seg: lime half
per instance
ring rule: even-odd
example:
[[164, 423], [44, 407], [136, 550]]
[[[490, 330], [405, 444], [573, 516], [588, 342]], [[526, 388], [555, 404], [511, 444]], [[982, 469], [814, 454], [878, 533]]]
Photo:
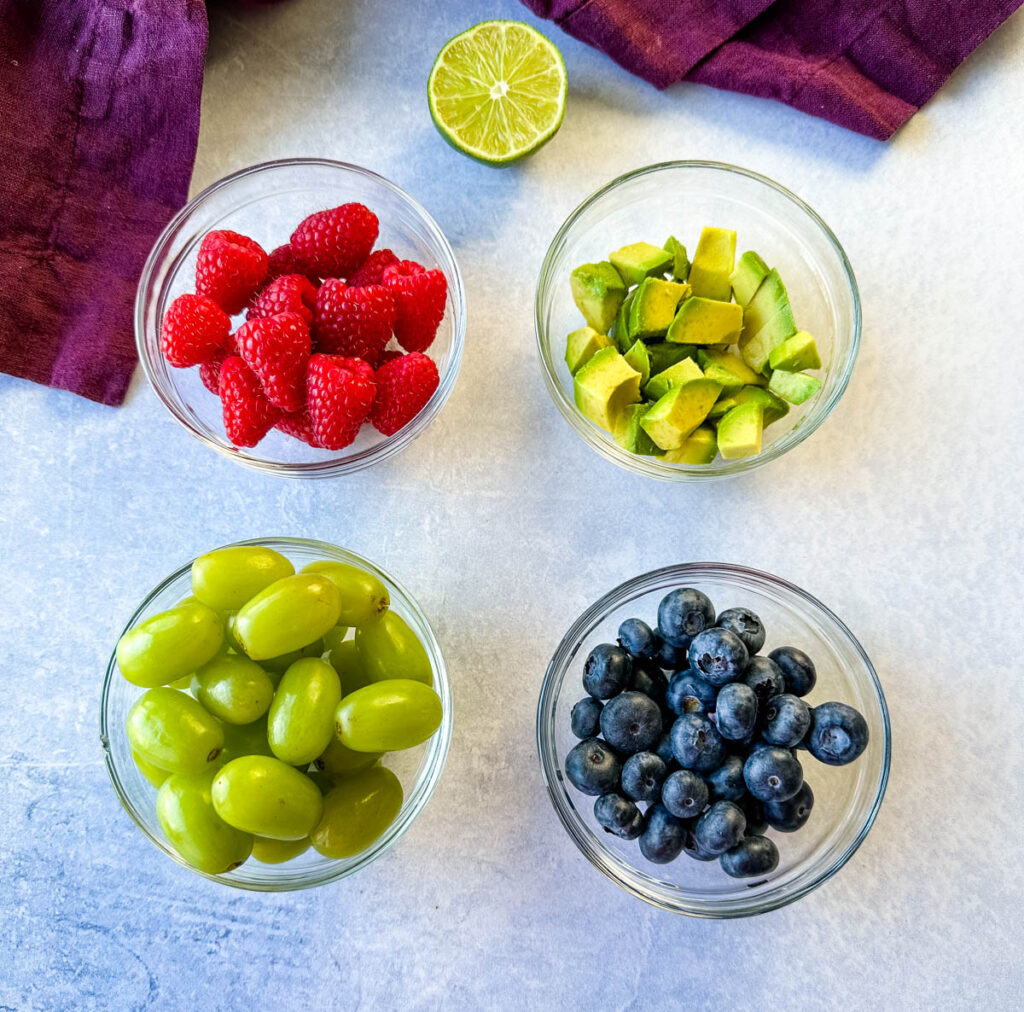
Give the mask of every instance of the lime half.
[[566, 105], [567, 79], [564, 62], [556, 46], [530, 26], [518, 21], [494, 20], [483, 22], [452, 38], [437, 55], [428, 82], [428, 99], [432, 117], [440, 133], [456, 149], [489, 165], [507, 165], [537, 150], [553, 136], [561, 124]]

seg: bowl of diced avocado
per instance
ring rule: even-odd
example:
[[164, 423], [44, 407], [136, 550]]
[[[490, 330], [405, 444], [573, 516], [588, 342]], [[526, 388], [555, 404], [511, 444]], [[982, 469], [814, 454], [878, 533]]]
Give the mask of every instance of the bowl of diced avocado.
[[647, 166], [614, 180], [585, 200], [561, 226], [545, 257], [536, 298], [536, 332], [547, 386], [558, 408], [580, 436], [600, 454], [629, 470], [665, 480], [711, 480], [751, 470], [785, 453], [811, 435], [828, 417], [849, 383], [860, 343], [861, 313], [856, 278], [840, 244], [825, 222], [797, 196], [764, 176], [721, 163], [690, 161]]

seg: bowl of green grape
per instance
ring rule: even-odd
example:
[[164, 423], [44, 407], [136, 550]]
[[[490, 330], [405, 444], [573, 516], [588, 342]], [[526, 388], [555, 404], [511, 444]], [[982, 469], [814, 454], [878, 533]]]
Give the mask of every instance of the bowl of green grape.
[[146, 596], [123, 630], [107, 668], [102, 694], [100, 735], [107, 769], [121, 804], [152, 843], [179, 864], [225, 885], [262, 892], [315, 887], [354, 873], [391, 849], [425, 807], [442, 773], [451, 738], [451, 699], [445, 663], [430, 624], [412, 597], [391, 575], [362, 557], [327, 543], [297, 538], [266, 538], [235, 543], [210, 551], [177, 570]]

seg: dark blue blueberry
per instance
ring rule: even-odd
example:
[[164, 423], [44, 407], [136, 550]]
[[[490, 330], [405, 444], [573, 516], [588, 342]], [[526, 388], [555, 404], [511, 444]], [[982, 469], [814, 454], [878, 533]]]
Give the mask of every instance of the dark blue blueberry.
[[747, 820], [747, 826], [745, 832], [746, 836], [762, 835], [768, 830], [768, 823], [765, 816], [764, 804], [747, 794], [738, 803], [743, 810]]
[[621, 765], [620, 759], [606, 742], [598, 738], [591, 738], [577, 744], [567, 755], [565, 765], [566, 776], [574, 786], [584, 794], [595, 796], [617, 791], [620, 785]]
[[644, 817], [634, 802], [630, 801], [615, 793], [608, 793], [597, 798], [594, 804], [594, 814], [597, 822], [605, 831], [627, 840], [633, 840], [640, 836], [644, 827]]
[[658, 653], [659, 644], [658, 638], [650, 627], [643, 620], [636, 618], [629, 618], [621, 623], [618, 630], [618, 642], [633, 658], [646, 659], [651, 659]]
[[732, 608], [724, 611], [718, 616], [715, 624], [736, 634], [743, 641], [751, 657], [763, 647], [766, 636], [765, 628], [759, 617], [750, 610], [742, 608]]
[[666, 696], [666, 702], [670, 710], [679, 715], [686, 713], [705, 713], [714, 709], [718, 692], [717, 688], [691, 670], [687, 670], [675, 673], [669, 681]]
[[649, 802], [656, 802], [661, 798], [662, 785], [668, 774], [667, 763], [655, 753], [644, 751], [630, 756], [623, 765], [621, 777], [622, 790], [630, 798], [636, 801]]
[[676, 646], [685, 648], [696, 635], [715, 624], [715, 612], [712, 603], [702, 592], [691, 588], [680, 588], [670, 592], [661, 600], [658, 610], [658, 628], [663, 639]]
[[781, 670], [769, 657], [753, 656], [749, 661], [743, 673], [742, 681], [753, 689], [758, 698], [759, 703], [763, 703], [774, 696], [782, 694], [786, 691], [784, 678]]
[[645, 813], [645, 828], [639, 839], [640, 850], [644, 857], [653, 863], [663, 864], [674, 860], [682, 850], [684, 841], [684, 825], [668, 812], [662, 804], [655, 804]]
[[584, 664], [583, 685], [588, 694], [597, 699], [608, 699], [627, 688], [632, 672], [632, 665], [630, 657], [621, 647], [610, 644], [600, 644], [591, 651]]
[[675, 646], [661, 636], [660, 630], [656, 630], [659, 647], [655, 660], [663, 669], [677, 671], [687, 668], [688, 664], [687, 652], [689, 644], [682, 646]]
[[657, 703], [660, 709], [664, 706], [668, 681], [663, 671], [654, 663], [641, 660], [634, 660], [632, 677], [628, 688], [642, 693]]
[[673, 751], [676, 759], [682, 767], [700, 773], [710, 772], [720, 766], [726, 754], [724, 742], [717, 729], [704, 714], [682, 714], [674, 723], [671, 730]]
[[591, 696], [587, 696], [577, 702], [571, 710], [571, 731], [577, 738], [585, 739], [598, 735], [600, 713], [602, 709], [602, 704]]
[[662, 787], [662, 804], [673, 815], [682, 819], [696, 818], [708, 804], [708, 786], [700, 776], [689, 770], [677, 770], [668, 776]]
[[761, 836], [748, 836], [730, 850], [720, 856], [720, 866], [730, 877], [743, 878], [766, 875], [778, 867], [779, 855], [777, 848], [771, 839]]
[[747, 738], [753, 731], [757, 722], [758, 702], [754, 690], [742, 682], [733, 682], [722, 687], [718, 694], [715, 711], [716, 724], [721, 735], [731, 741], [738, 741]]
[[719, 767], [706, 775], [710, 801], [720, 800], [739, 801], [748, 793], [743, 776], [744, 759], [735, 755], [729, 755]]
[[686, 825], [684, 837], [683, 852], [693, 859], [704, 862], [709, 862], [717, 860], [717, 855], [706, 852], [699, 846], [695, 838], [695, 823], [692, 822]]
[[761, 734], [765, 742], [785, 748], [793, 748], [803, 740], [810, 726], [811, 720], [810, 707], [801, 699], [789, 693], [776, 696], [769, 700], [763, 711]]
[[604, 705], [600, 718], [601, 735], [616, 750], [627, 755], [650, 749], [656, 745], [662, 734], [662, 719], [661, 710], [655, 702], [641, 692], [625, 691], [616, 696]]
[[866, 748], [869, 738], [869, 729], [864, 717], [854, 708], [839, 702], [825, 702], [811, 710], [811, 725], [806, 740], [808, 749], [815, 758], [824, 763], [835, 766], [844, 765], [856, 759]]
[[803, 772], [800, 764], [791, 751], [773, 746], [765, 746], [751, 752], [744, 765], [744, 779], [748, 789], [755, 798], [764, 802], [784, 801], [794, 796], [799, 790], [803, 782]]
[[780, 667], [785, 683], [785, 692], [800, 697], [805, 696], [811, 692], [816, 682], [816, 671], [812, 660], [807, 654], [795, 647], [784, 646], [772, 650], [768, 656]]
[[675, 758], [672, 743], [671, 735], [670, 731], [664, 731], [653, 751], [668, 765], [675, 765]]
[[742, 809], [735, 802], [725, 801], [717, 801], [699, 819], [694, 830], [696, 844], [705, 853], [719, 855], [724, 853], [736, 845], [743, 837], [747, 820]]
[[798, 792], [791, 798], [782, 802], [772, 802], [764, 804], [764, 812], [766, 821], [772, 828], [784, 832], [793, 832], [802, 828], [809, 818], [814, 802], [813, 792], [809, 784], [805, 781]]
[[696, 636], [690, 645], [688, 657], [691, 668], [713, 685], [719, 686], [738, 680], [742, 675], [748, 663], [749, 655], [743, 641], [735, 634], [725, 629], [713, 628], [705, 631]]

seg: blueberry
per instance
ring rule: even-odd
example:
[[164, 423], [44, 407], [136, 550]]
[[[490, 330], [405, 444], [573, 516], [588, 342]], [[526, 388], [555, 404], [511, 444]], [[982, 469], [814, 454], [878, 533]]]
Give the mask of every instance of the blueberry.
[[574, 786], [584, 794], [595, 796], [612, 792], [619, 788], [621, 771], [621, 760], [607, 743], [598, 738], [591, 738], [577, 744], [567, 755], [565, 763], [565, 772], [567, 777]]
[[662, 804], [655, 804], [645, 813], [645, 828], [639, 840], [640, 851], [647, 860], [660, 864], [667, 863], [675, 859], [683, 849], [684, 837], [684, 828], [680, 820], [670, 814]]
[[742, 878], [766, 875], [778, 867], [779, 855], [777, 848], [771, 839], [761, 836], [749, 836], [720, 856], [720, 865], [727, 874], [736, 878]]
[[585, 739], [598, 735], [600, 713], [602, 709], [602, 704], [591, 696], [587, 696], [577, 702], [571, 710], [571, 731], [577, 738]]
[[733, 682], [722, 687], [718, 694], [715, 712], [716, 724], [722, 737], [733, 741], [737, 741], [748, 737], [754, 729], [757, 721], [758, 703], [754, 690], [740, 682]]
[[628, 688], [642, 693], [658, 704], [660, 709], [664, 706], [668, 681], [664, 673], [656, 664], [634, 659], [632, 676]]
[[660, 709], [654, 701], [640, 692], [624, 691], [604, 704], [600, 718], [600, 725], [603, 738], [617, 751], [627, 754], [648, 750], [656, 745], [662, 734], [662, 717]]
[[856, 759], [866, 748], [869, 738], [869, 729], [863, 716], [854, 708], [839, 702], [826, 702], [811, 710], [811, 725], [806, 741], [810, 753], [821, 762], [835, 766], [844, 765]]
[[710, 801], [724, 800], [739, 801], [748, 793], [743, 776], [744, 759], [735, 755], [729, 755], [719, 767], [706, 775]]
[[772, 828], [784, 832], [793, 832], [802, 828], [809, 818], [814, 802], [813, 792], [809, 784], [805, 781], [796, 795], [786, 801], [766, 803], [764, 807], [765, 820]]
[[690, 646], [688, 656], [691, 668], [713, 685], [719, 686], [735, 681], [741, 677], [748, 663], [749, 655], [743, 642], [736, 634], [724, 629], [713, 628], [705, 631], [696, 636]]
[[705, 853], [719, 855], [734, 847], [742, 838], [745, 830], [746, 818], [741, 808], [732, 801], [716, 801], [699, 819], [694, 830], [696, 845]]
[[695, 824], [690, 824], [685, 826], [684, 837], [683, 852], [693, 859], [704, 862], [709, 862], [717, 860], [718, 855], [712, 854], [705, 851], [698, 844], [695, 837]]
[[615, 793], [608, 793], [596, 798], [594, 805], [594, 813], [596, 821], [606, 831], [624, 839], [631, 840], [638, 838], [643, 831], [644, 817], [634, 802], [630, 801]]
[[802, 767], [799, 762], [789, 750], [767, 745], [751, 752], [744, 765], [744, 779], [748, 789], [755, 798], [763, 802], [783, 801], [792, 797], [798, 792], [803, 781]]
[[668, 774], [667, 763], [655, 753], [646, 751], [631, 755], [622, 767], [621, 782], [623, 792], [635, 801], [656, 802], [661, 798], [662, 785]]
[[742, 681], [754, 690], [760, 703], [764, 703], [769, 699], [786, 691], [785, 682], [781, 669], [769, 658], [754, 655], [749, 661], [743, 673]]
[[676, 766], [670, 730], [664, 732], [653, 750], [667, 765]]
[[682, 767], [700, 773], [709, 772], [721, 765], [725, 755], [725, 748], [723, 740], [717, 729], [704, 714], [682, 714], [674, 723], [671, 730], [673, 751], [676, 759]]
[[664, 640], [678, 647], [686, 648], [696, 635], [713, 626], [715, 621], [715, 612], [711, 601], [700, 591], [690, 588], [680, 588], [670, 592], [661, 600], [658, 610], [658, 625], [660, 633]]
[[618, 642], [632, 657], [642, 659], [651, 659], [656, 655], [660, 644], [658, 638], [649, 626], [643, 621], [637, 618], [629, 618], [622, 622], [618, 629]]
[[811, 722], [811, 710], [802, 699], [788, 693], [772, 697], [764, 709], [761, 733], [765, 742], [785, 748], [793, 748], [804, 739]]
[[755, 613], [743, 608], [732, 608], [724, 611], [718, 616], [715, 624], [736, 634], [744, 643], [749, 653], [752, 657], [763, 647], [766, 636], [765, 628], [759, 617]]
[[677, 770], [668, 776], [662, 788], [662, 804], [673, 815], [682, 819], [689, 819], [698, 816], [706, 806], [708, 801], [708, 786], [700, 776], [689, 770]]
[[795, 647], [784, 646], [772, 650], [768, 656], [780, 667], [785, 683], [785, 692], [800, 697], [806, 696], [813, 689], [816, 682], [816, 670], [813, 662], [807, 654]]
[[762, 835], [768, 830], [768, 824], [765, 814], [765, 805], [747, 794], [738, 803], [743, 810], [747, 820], [745, 835], [749, 836]]
[[591, 651], [584, 665], [583, 686], [587, 693], [597, 699], [608, 699], [625, 689], [632, 674], [632, 665], [630, 657], [622, 648], [611, 644], [600, 644]]
[[663, 669], [675, 671], [683, 670], [688, 667], [687, 651], [689, 644], [678, 646], [673, 645], [661, 635], [660, 630], [656, 630], [656, 635], [658, 639], [658, 652], [655, 659]]
[[678, 715], [685, 713], [704, 713], [714, 709], [718, 692], [717, 688], [691, 670], [687, 670], [675, 673], [669, 681], [666, 696], [666, 702], [669, 708]]

